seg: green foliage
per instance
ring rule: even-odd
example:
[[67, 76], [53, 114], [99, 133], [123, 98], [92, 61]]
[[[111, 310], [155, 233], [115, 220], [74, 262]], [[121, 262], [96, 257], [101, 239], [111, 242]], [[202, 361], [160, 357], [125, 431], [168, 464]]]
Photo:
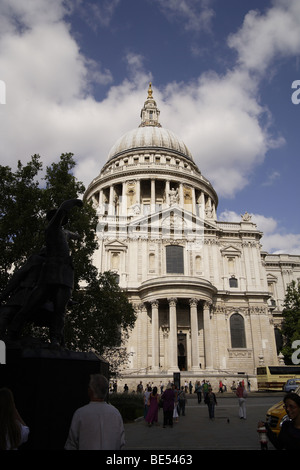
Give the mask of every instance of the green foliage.
[[[76, 303], [68, 314], [65, 323], [65, 337], [67, 346], [74, 350], [82, 350], [83, 348], [94, 349], [98, 353], [105, 356], [106, 348], [120, 347], [125, 338], [124, 334], [130, 330], [134, 325], [136, 317], [133, 307], [128, 301], [126, 293], [119, 287], [114, 274], [109, 272], [105, 272], [96, 275], [84, 289], [78, 290], [74, 293], [73, 299]], [[120, 330], [121, 324], [124, 331], [122, 337]]]
[[300, 281], [297, 285], [295, 281], [288, 285], [286, 294], [284, 302], [284, 308], [282, 313], [283, 317], [283, 322], [281, 331], [283, 336], [284, 341], [284, 345], [282, 349], [282, 353], [284, 356], [286, 364], [292, 364], [291, 357], [294, 351], [292, 345], [295, 340], [300, 340]]
[[[75, 287], [73, 293], [74, 306], [66, 314], [66, 346], [72, 349], [87, 351], [91, 349], [101, 354], [105, 354], [111, 358], [116, 357], [114, 369], [127, 358], [121, 343], [126, 337], [126, 332], [134, 326], [135, 314], [125, 292], [120, 289], [113, 274], [109, 273], [98, 274], [97, 270], [92, 264], [93, 255], [97, 247], [96, 227], [98, 222], [95, 210], [90, 203], [84, 202], [82, 207], [72, 209], [66, 229], [79, 234], [79, 240], [72, 240], [69, 244], [75, 272]], [[43, 179], [40, 175], [43, 168], [39, 154], [32, 156], [30, 162], [23, 166], [20, 161], [15, 172], [7, 166], [0, 166], [0, 294], [5, 288], [13, 272], [21, 266], [32, 253], [39, 252], [44, 243], [44, 233], [47, 210], [59, 207], [62, 202], [69, 199], [80, 198], [85, 192], [85, 186], [75, 178], [72, 172], [76, 164], [71, 153], [61, 155], [59, 161], [47, 167]], [[47, 333], [43, 330], [33, 327], [26, 333], [34, 331], [35, 335], [46, 337]], [[123, 333], [121, 338], [120, 332], [121, 328]]]
[[118, 409], [122, 416], [124, 422], [130, 422], [144, 415], [144, 404], [143, 395], [134, 393], [130, 394], [126, 393], [113, 393], [109, 395], [109, 402]]

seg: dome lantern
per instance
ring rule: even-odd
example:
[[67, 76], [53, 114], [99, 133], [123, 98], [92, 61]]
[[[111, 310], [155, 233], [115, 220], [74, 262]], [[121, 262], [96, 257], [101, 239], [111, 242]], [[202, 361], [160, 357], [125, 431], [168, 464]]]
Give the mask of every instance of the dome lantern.
[[147, 101], [145, 101], [144, 106], [141, 111], [141, 123], [139, 127], [152, 126], [157, 127], [161, 127], [161, 124], [159, 122], [159, 118], [160, 112], [154, 99], [153, 98], [152, 94], [153, 94], [151, 81], [149, 84]]

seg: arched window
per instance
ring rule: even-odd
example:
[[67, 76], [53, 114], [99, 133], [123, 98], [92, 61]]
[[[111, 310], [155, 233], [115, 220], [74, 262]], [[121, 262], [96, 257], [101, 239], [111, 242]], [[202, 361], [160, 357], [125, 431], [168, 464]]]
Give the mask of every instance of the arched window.
[[229, 280], [229, 286], [235, 288], [239, 287], [238, 286], [238, 280], [234, 277], [236, 276], [231, 276]]
[[234, 348], [245, 348], [246, 346], [245, 330], [244, 323], [244, 319], [241, 314], [235, 313], [230, 317], [230, 325], [231, 343], [231, 347]]
[[177, 273], [184, 274], [183, 252], [183, 247], [175, 245], [168, 245], [170, 246], [166, 246], [166, 272], [169, 273]]

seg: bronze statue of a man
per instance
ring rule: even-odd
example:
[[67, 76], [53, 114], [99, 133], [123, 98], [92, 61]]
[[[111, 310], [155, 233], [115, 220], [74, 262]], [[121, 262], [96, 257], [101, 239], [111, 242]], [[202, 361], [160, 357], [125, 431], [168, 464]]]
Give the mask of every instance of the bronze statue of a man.
[[33, 312], [47, 302], [53, 303], [53, 314], [50, 325], [50, 341], [53, 346], [63, 346], [64, 338], [63, 332], [66, 307], [70, 299], [74, 285], [74, 269], [69, 251], [68, 238], [78, 238], [78, 235], [64, 230], [63, 227], [68, 221], [68, 214], [75, 206], [82, 207], [83, 203], [78, 199], [71, 199], [63, 202], [59, 208], [48, 213], [47, 217], [49, 221], [45, 231], [45, 239], [46, 255], [39, 276], [36, 286], [32, 290], [26, 303], [18, 312], [14, 317], [8, 328], [8, 335], [10, 339], [17, 339], [19, 336], [25, 324], [30, 318]]

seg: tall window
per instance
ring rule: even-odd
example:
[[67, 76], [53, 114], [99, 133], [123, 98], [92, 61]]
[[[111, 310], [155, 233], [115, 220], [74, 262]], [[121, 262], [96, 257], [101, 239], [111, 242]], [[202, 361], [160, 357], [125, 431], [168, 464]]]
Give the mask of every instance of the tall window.
[[246, 346], [245, 330], [244, 323], [244, 319], [241, 314], [235, 313], [230, 317], [230, 323], [231, 343], [231, 347], [234, 348], [245, 348]]
[[170, 245], [166, 247], [166, 269], [167, 273], [175, 273], [182, 274], [184, 273], [183, 252], [183, 247], [174, 245]]

